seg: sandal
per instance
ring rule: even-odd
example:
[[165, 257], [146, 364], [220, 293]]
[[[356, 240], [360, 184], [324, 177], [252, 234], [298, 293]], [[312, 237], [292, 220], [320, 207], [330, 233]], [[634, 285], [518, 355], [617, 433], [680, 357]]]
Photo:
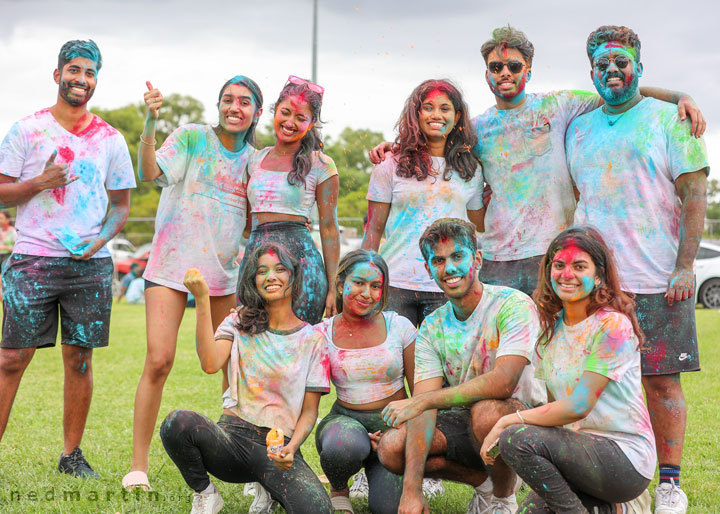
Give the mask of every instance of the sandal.
[[147, 473], [142, 471], [131, 471], [123, 477], [122, 482], [122, 487], [126, 490], [131, 491], [135, 489], [141, 489], [145, 491], [152, 491], [148, 478]]
[[355, 514], [349, 497], [345, 496], [335, 496], [331, 498], [331, 503], [334, 511], [339, 511], [346, 512], [350, 514]]

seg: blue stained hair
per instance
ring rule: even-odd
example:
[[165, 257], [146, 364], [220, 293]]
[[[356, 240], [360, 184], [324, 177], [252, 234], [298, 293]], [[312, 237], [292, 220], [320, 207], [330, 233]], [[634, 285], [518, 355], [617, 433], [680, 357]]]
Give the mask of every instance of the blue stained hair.
[[61, 71], [65, 65], [73, 59], [78, 57], [90, 59], [96, 63], [96, 68], [98, 73], [102, 66], [102, 57], [99, 49], [96, 43], [92, 40], [72, 40], [65, 43], [62, 47], [58, 56], [58, 70]]

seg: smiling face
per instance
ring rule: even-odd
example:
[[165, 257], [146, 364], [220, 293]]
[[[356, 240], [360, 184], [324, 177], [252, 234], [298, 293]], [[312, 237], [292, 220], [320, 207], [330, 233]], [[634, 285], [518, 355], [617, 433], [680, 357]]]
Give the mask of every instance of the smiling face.
[[472, 250], [453, 239], [445, 238], [439, 242], [431, 250], [426, 266], [428, 271], [437, 284], [449, 298], [461, 298], [465, 296], [475, 283], [477, 272], [481, 264], [480, 252], [473, 254]]
[[221, 95], [218, 107], [220, 125], [226, 131], [232, 133], [237, 133], [246, 131], [251, 127], [252, 123], [258, 119], [263, 109], [258, 110], [251, 92], [246, 86], [237, 84], [229, 84], [223, 91]]
[[292, 272], [284, 265], [280, 261], [277, 254], [273, 251], [269, 251], [259, 258], [255, 278], [255, 283], [258, 291], [263, 300], [267, 303], [285, 299], [290, 297], [292, 288]]
[[342, 295], [343, 303], [343, 312], [347, 312], [362, 317], [372, 314], [382, 297], [384, 280], [382, 272], [373, 262], [360, 262], [354, 265], [350, 273], [348, 273], [343, 284], [338, 286], [338, 293]]
[[[507, 100], [511, 100], [524, 93], [525, 86], [530, 77], [531, 71], [526, 62], [522, 54], [519, 50], [512, 48], [496, 48], [489, 53], [487, 59], [488, 68], [486, 71], [486, 78], [487, 82], [495, 96]], [[513, 73], [509, 67], [523, 66], [520, 71]]]
[[275, 110], [274, 123], [274, 128], [278, 142], [289, 144], [299, 142], [312, 127], [313, 123], [312, 111], [310, 105], [302, 96], [296, 95], [291, 95], [276, 104]]
[[596, 267], [590, 255], [576, 246], [571, 245], [556, 252], [551, 262], [551, 280], [552, 288], [564, 304], [581, 301], [589, 303], [589, 296], [600, 281], [596, 273]]
[[96, 86], [97, 66], [95, 62], [89, 59], [80, 57], [76, 57], [65, 64], [61, 70], [54, 70], [54, 80], [59, 86], [59, 90], [58, 94], [60, 99], [73, 106], [80, 106], [84, 105], [89, 101], [93, 94]]
[[636, 62], [634, 49], [617, 42], [608, 42], [599, 46], [593, 55], [593, 66], [591, 72], [591, 77], [598, 93], [608, 105], [619, 105], [626, 102], [638, 94], [639, 90], [639, 79], [642, 75], [643, 67], [641, 63]]
[[433, 89], [423, 100], [418, 114], [420, 128], [423, 133], [428, 139], [441, 138], [446, 138], [450, 133], [460, 118], [460, 113], [456, 112], [455, 108], [447, 94], [437, 89]]

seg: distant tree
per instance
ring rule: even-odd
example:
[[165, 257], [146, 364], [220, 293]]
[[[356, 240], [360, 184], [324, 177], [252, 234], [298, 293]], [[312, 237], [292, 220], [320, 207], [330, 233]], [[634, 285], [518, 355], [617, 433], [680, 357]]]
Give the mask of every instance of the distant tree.
[[708, 181], [708, 205], [706, 217], [707, 219], [711, 219], [720, 220], [720, 181], [717, 179], [712, 179]]

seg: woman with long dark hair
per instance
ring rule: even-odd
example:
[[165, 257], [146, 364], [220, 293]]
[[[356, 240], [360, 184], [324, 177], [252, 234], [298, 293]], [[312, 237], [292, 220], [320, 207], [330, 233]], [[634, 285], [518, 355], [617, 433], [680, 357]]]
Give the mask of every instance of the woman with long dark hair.
[[[184, 283], [196, 299], [196, 345], [202, 369], [207, 373], [215, 373], [227, 365], [231, 385], [223, 395], [223, 413], [217, 424], [193, 411], [175, 410], [164, 419], [160, 433], [166, 451], [194, 492], [191, 514], [215, 514], [223, 507], [223, 501], [209, 474], [227, 482], [238, 483], [259, 482], [288, 513], [324, 514], [332, 512], [330, 501], [320, 481], [304, 460], [299, 448], [315, 427], [320, 396], [330, 391], [325, 340], [322, 332], [298, 318], [293, 310], [301, 300], [303, 276], [299, 260], [287, 249], [274, 242], [260, 245], [248, 255], [239, 282], [239, 297], [242, 307], [227, 317], [213, 335], [208, 285], [197, 269], [189, 269]], [[285, 436], [284, 445], [276, 454], [267, 445], [267, 436], [271, 429], [281, 429]]]
[[481, 453], [484, 460], [491, 464], [490, 448], [497, 443], [502, 459], [533, 489], [519, 508], [526, 514], [554, 512], [643, 513], [649, 510], [650, 500], [647, 488], [654, 474], [656, 459], [655, 440], [642, 393], [640, 365], [640, 351], [643, 338], [634, 311], [634, 302], [620, 287], [616, 264], [610, 251], [598, 232], [591, 227], [575, 227], [564, 231], [553, 240], [542, 260], [538, 286], [533, 296], [539, 311], [541, 330], [537, 350], [541, 359], [536, 374], [546, 382], [550, 404], [501, 417], [483, 442]]
[[[368, 220], [361, 248], [379, 251], [388, 264], [391, 278], [388, 309], [397, 312], [419, 326], [425, 317], [446, 301], [446, 297], [428, 274], [418, 244], [420, 236], [427, 226], [439, 218], [458, 218], [471, 221], [482, 228], [482, 179], [480, 166], [471, 151], [478, 141], [469, 120], [467, 107], [459, 90], [448, 80], [427, 80], [417, 86], [408, 99], [396, 126], [398, 133], [392, 158], [387, 158], [372, 171], [368, 193]], [[386, 241], [381, 245], [383, 234]]]
[[407, 398], [404, 381], [406, 377], [412, 392], [414, 369], [414, 346], [416, 330], [410, 321], [394, 312], [382, 312], [387, 302], [388, 282], [388, 268], [381, 256], [374, 251], [356, 250], [345, 255], [340, 261], [335, 282], [337, 315], [323, 322], [322, 327], [327, 339], [331, 379], [336, 388], [337, 398], [330, 412], [319, 424], [316, 431], [316, 443], [321, 465], [330, 483], [332, 504], [336, 512], [353, 512], [349, 498], [348, 479], [363, 467], [367, 475], [369, 508], [372, 513], [397, 513], [402, 491], [402, 477], [385, 469], [378, 459], [376, 448], [381, 433], [389, 429], [381, 417], [382, 409], [391, 401]]
[[[302, 300], [295, 307], [299, 318], [312, 324], [319, 323], [324, 312], [329, 316], [335, 313], [335, 292], [327, 286], [334, 278], [339, 256], [339, 230], [337, 222], [337, 203], [339, 184], [337, 169], [331, 158], [322, 153], [323, 146], [319, 131], [322, 100], [324, 90], [321, 86], [291, 75], [273, 107], [274, 115], [273, 125], [276, 137], [275, 145], [258, 151], [248, 163], [247, 199], [252, 220], [252, 229], [246, 250], [246, 256], [258, 245], [270, 241], [280, 242], [299, 258], [303, 268]], [[323, 256], [319, 253], [306, 226], [313, 205], [317, 205]]]
[[145, 98], [148, 111], [139, 149], [138, 172], [142, 181], [153, 181], [163, 188], [157, 211], [153, 241], [148, 264], [144, 272], [147, 343], [146, 361], [135, 396], [131, 471], [122, 480], [123, 487], [150, 489], [147, 473], [149, 448], [159, 409], [164, 385], [174, 362], [179, 328], [186, 306], [188, 289], [183, 283], [184, 270], [196, 265], [206, 279], [209, 289], [213, 328], [217, 327], [235, 305], [235, 293], [239, 269], [237, 260], [246, 219], [246, 206], [244, 177], [248, 160], [255, 150], [252, 146], [256, 124], [262, 112], [263, 97], [258, 85], [248, 77], [239, 75], [227, 81], [220, 90], [218, 101], [218, 126], [191, 124], [180, 126], [168, 137], [159, 150], [155, 150], [155, 127], [163, 100], [162, 94], [149, 83]]

